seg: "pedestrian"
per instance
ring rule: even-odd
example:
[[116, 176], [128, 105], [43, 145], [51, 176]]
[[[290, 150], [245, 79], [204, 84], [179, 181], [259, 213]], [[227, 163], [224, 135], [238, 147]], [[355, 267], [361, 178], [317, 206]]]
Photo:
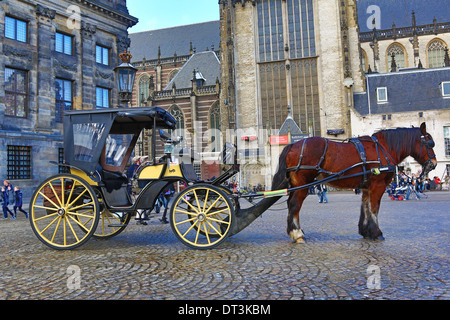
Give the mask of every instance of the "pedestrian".
[[1, 195], [2, 201], [2, 207], [4, 215], [4, 219], [8, 219], [8, 212], [10, 213], [11, 217], [11, 219], [16, 219], [15, 215], [13, 213], [9, 208], [8, 205], [13, 204], [14, 204], [15, 200], [14, 191], [13, 187], [11, 184], [8, 180], [4, 180], [3, 182], [2, 193], [2, 197]]
[[17, 208], [20, 212], [24, 213], [26, 218], [30, 217], [29, 216], [29, 214], [25, 211], [22, 208], [23, 202], [23, 198], [22, 193], [19, 187], [15, 186], [14, 189], [15, 197], [15, 201], [13, 209], [14, 209], [14, 214], [17, 218]]
[[173, 184], [170, 184], [168, 188], [164, 190], [163, 198], [165, 207], [163, 215], [161, 219], [160, 220], [162, 224], [166, 224], [169, 223], [166, 217], [169, 205], [170, 199], [173, 195], [175, 192], [175, 190]]
[[328, 201], [326, 194], [327, 190], [327, 189], [326, 185], [319, 184], [316, 186], [317, 190], [317, 194], [319, 198], [319, 203], [327, 203]]
[[322, 199], [323, 203], [328, 203], [328, 201], [327, 194], [326, 196], [328, 189], [327, 191], [327, 187], [328, 186], [324, 185], [322, 187]]

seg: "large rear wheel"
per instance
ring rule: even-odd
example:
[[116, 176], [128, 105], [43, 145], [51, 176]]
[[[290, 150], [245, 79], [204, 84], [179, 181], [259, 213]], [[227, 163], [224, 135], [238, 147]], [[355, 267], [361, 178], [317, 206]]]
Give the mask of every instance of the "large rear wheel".
[[97, 227], [99, 219], [99, 203], [96, 194], [91, 186], [83, 179], [71, 174], [60, 174], [49, 178], [42, 183], [35, 191], [30, 202], [30, 221], [32, 229], [38, 239], [51, 248], [59, 250], [68, 250], [76, 248], [85, 243], [94, 233]]

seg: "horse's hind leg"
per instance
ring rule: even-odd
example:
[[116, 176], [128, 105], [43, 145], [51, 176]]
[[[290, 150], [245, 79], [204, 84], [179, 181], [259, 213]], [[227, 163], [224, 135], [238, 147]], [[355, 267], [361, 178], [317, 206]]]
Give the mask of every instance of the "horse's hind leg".
[[287, 232], [293, 242], [300, 243], [304, 243], [304, 234], [300, 226], [299, 215], [303, 202], [306, 197], [308, 193], [307, 188], [302, 190], [298, 190], [293, 192], [289, 195], [288, 204], [288, 209], [289, 211], [287, 221]]

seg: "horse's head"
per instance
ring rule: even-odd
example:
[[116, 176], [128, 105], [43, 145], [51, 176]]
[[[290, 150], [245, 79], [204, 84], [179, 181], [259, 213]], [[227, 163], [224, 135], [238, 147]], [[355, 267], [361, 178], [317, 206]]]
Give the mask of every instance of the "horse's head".
[[432, 137], [426, 130], [426, 126], [425, 122], [420, 125], [420, 141], [417, 141], [415, 148], [415, 151], [413, 156], [422, 166], [422, 175], [426, 175], [436, 167], [437, 163], [436, 156], [433, 150], [435, 143]]

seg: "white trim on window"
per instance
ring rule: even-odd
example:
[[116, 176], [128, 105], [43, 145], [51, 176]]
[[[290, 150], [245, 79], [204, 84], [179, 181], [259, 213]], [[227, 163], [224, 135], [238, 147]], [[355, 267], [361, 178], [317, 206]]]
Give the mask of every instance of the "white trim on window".
[[378, 87], [377, 90], [377, 102], [379, 103], [383, 103], [388, 102], [388, 98], [387, 87]]
[[442, 96], [445, 97], [449, 97], [450, 99], [450, 81], [445, 81], [441, 83], [441, 88]]

